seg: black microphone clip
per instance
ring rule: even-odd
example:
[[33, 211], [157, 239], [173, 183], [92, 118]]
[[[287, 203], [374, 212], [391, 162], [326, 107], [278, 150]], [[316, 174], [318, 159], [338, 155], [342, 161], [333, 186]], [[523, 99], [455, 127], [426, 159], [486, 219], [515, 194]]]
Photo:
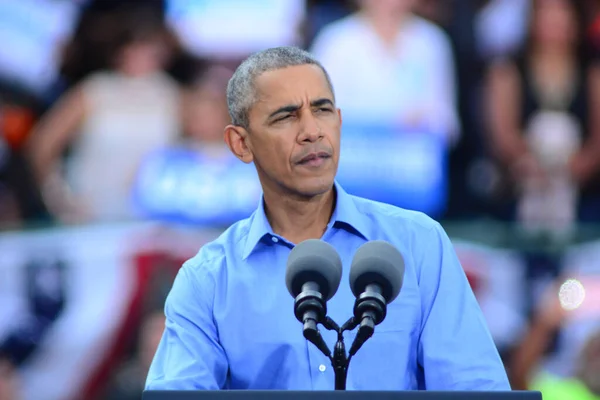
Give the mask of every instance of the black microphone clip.
[[312, 282], [307, 282], [302, 286], [302, 290], [295, 299], [294, 310], [296, 318], [303, 323], [303, 334], [306, 339], [312, 343], [328, 357], [330, 357], [331, 353], [318, 328], [318, 324], [324, 322], [327, 314], [326, 302], [319, 290], [318, 284]]
[[373, 335], [375, 327], [385, 319], [386, 313], [387, 305], [380, 286], [376, 284], [369, 284], [361, 295], [356, 299], [354, 307], [354, 323], [358, 325], [358, 331], [349, 351], [349, 355], [353, 356], [368, 339]]

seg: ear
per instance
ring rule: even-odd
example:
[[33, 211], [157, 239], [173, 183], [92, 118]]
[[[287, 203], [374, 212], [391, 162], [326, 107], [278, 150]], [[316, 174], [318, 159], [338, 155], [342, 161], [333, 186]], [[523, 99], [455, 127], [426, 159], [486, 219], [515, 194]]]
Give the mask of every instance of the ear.
[[340, 124], [341, 127], [342, 124], [342, 114], [341, 109], [338, 108], [337, 111]]
[[247, 143], [248, 139], [248, 132], [245, 128], [238, 126], [233, 125], [229, 125], [225, 127], [224, 135], [224, 139], [231, 152], [238, 158], [245, 163], [251, 163], [253, 160], [253, 155], [251, 150]]

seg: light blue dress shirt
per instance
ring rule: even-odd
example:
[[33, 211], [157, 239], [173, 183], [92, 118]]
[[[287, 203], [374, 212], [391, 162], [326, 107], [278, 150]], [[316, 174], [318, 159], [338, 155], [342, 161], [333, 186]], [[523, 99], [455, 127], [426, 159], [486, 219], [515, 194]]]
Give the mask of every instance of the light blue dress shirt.
[[[165, 305], [166, 327], [145, 383], [147, 390], [246, 389], [330, 390], [334, 388], [334, 372], [329, 360], [315, 346], [304, 339], [301, 324], [294, 316], [294, 300], [287, 291], [285, 283], [286, 261], [294, 244], [273, 233], [262, 205], [248, 218], [233, 225], [214, 241], [203, 246], [197, 255], [185, 263], [179, 272]], [[505, 370], [476, 300], [449, 239], [439, 224], [423, 214], [349, 195], [336, 183], [337, 200], [334, 212], [322, 239], [335, 247], [343, 262], [342, 282], [336, 294], [328, 303], [328, 315], [341, 325], [351, 316], [355, 299], [349, 287], [348, 275], [354, 252], [368, 240], [385, 240], [396, 246], [404, 257], [406, 266], [403, 286], [399, 295], [388, 307], [387, 316], [351, 361], [348, 373], [347, 390], [510, 390]], [[321, 327], [322, 333], [331, 350], [336, 340], [336, 334]], [[355, 331], [345, 333], [345, 345], [349, 350]]]

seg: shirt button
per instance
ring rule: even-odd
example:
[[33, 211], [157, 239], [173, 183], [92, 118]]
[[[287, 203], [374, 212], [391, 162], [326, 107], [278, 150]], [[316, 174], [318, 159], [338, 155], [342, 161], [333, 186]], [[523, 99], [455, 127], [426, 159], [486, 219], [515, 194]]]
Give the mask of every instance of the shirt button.
[[321, 364], [320, 366], [319, 364], [319, 368], [318, 366], [320, 372], [325, 372], [326, 368], [327, 367], [323, 364]]
[[275, 243], [277, 243], [279, 240], [277, 237], [273, 236], [272, 235], [271, 240]]

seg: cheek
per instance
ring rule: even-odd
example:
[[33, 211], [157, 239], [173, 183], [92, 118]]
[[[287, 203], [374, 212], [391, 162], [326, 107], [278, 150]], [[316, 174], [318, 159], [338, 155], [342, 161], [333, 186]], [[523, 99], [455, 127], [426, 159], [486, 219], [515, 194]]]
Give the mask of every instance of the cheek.
[[255, 143], [253, 151], [255, 158], [264, 170], [268, 170], [281, 172], [290, 169], [290, 161], [293, 150], [294, 143], [288, 143], [289, 141], [281, 140], [287, 136], [283, 133], [277, 132], [277, 133], [259, 142]]
[[334, 150], [338, 150], [340, 145], [341, 138], [341, 134], [340, 127], [339, 123], [333, 123], [328, 127], [327, 132], [327, 138], [328, 140], [334, 148]]

